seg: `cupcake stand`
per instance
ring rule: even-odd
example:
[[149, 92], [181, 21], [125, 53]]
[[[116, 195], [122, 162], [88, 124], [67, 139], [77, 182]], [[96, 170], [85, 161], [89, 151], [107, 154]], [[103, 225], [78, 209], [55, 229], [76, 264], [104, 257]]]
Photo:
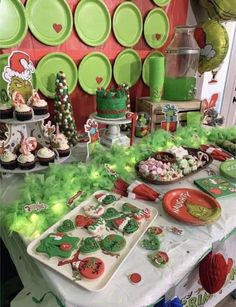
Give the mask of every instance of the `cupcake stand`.
[[[48, 130], [50, 127], [44, 124], [44, 120], [49, 117], [49, 112], [48, 114], [39, 116], [34, 115], [32, 119], [27, 121], [19, 121], [14, 118], [8, 119], [0, 119], [1, 130], [4, 131], [4, 135], [1, 135], [0, 142], [4, 141], [4, 147], [9, 146], [8, 150], [13, 151], [18, 144], [20, 144], [22, 137], [35, 137], [37, 140], [37, 142], [44, 146], [48, 147], [50, 143], [49, 140]], [[48, 166], [43, 166], [36, 162], [35, 168], [28, 170], [24, 170], [17, 167], [13, 170], [9, 170], [4, 168], [0, 166], [0, 173], [25, 173], [39, 171], [48, 168]], [[69, 156], [61, 158], [56, 153], [56, 158], [54, 163], [58, 164], [63, 162], [69, 158]]]
[[101, 136], [101, 143], [109, 147], [110, 147], [114, 144], [122, 145], [125, 146], [129, 146], [130, 144], [130, 138], [126, 135], [121, 133], [120, 130], [120, 125], [130, 124], [131, 123], [131, 119], [127, 119], [126, 117], [117, 119], [112, 119], [102, 118], [98, 116], [96, 112], [90, 115], [90, 118], [96, 120], [98, 123], [107, 125], [108, 127], [106, 130], [105, 134]]

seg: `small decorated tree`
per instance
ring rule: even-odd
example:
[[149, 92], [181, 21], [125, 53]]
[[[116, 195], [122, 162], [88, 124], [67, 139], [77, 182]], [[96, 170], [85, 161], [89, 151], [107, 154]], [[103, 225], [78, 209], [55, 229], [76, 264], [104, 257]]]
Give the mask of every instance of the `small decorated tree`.
[[55, 84], [56, 87], [55, 92], [55, 113], [54, 120], [59, 126], [60, 131], [66, 136], [68, 140], [70, 145], [74, 145], [77, 143], [78, 139], [78, 135], [77, 133], [75, 121], [73, 115], [73, 111], [71, 102], [69, 96], [68, 91], [68, 87], [65, 75], [61, 70], [59, 73], [57, 73]]

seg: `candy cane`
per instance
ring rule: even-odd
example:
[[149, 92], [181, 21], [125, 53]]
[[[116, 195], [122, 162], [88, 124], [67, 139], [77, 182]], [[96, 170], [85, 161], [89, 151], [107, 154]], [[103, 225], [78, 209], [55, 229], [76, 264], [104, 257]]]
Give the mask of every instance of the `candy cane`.
[[14, 91], [12, 95], [13, 105], [16, 107], [22, 104], [25, 104], [25, 101], [23, 97], [19, 92], [15, 91]]

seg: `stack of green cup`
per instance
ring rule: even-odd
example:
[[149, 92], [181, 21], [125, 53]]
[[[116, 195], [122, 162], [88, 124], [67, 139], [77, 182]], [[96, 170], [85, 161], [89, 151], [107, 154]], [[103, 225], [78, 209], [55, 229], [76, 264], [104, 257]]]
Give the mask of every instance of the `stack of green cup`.
[[151, 101], [156, 102], [160, 102], [162, 94], [164, 82], [165, 68], [165, 56], [161, 55], [157, 57], [150, 57], [149, 62], [149, 75], [150, 93], [150, 97]]

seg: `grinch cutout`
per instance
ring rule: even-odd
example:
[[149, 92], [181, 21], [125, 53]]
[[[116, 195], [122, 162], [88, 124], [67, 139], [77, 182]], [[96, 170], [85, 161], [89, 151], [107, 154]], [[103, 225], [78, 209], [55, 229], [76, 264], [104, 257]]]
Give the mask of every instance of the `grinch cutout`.
[[178, 108], [174, 105], [167, 104], [163, 106], [162, 111], [165, 117], [165, 121], [162, 121], [161, 124], [161, 128], [167, 131], [171, 132], [175, 132], [177, 128], [178, 122]]
[[32, 83], [32, 75], [35, 71], [35, 67], [30, 59], [29, 55], [21, 51], [13, 51], [10, 55], [8, 59], [8, 65], [6, 65], [2, 74], [3, 79], [7, 82], [7, 86], [8, 96], [11, 98], [14, 92], [17, 92], [21, 94], [26, 102], [31, 97], [33, 88]]

